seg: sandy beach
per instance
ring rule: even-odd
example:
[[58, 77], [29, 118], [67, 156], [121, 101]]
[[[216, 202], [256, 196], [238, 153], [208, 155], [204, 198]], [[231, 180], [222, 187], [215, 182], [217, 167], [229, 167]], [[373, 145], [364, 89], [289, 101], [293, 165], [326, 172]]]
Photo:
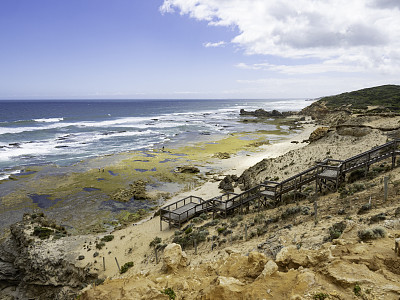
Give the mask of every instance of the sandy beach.
[[[166, 240], [174, 234], [176, 228], [168, 229], [168, 224], [164, 223], [162, 232], [160, 229], [160, 224], [159, 217], [147, 218], [123, 229], [119, 230], [113, 232], [114, 240], [107, 244], [105, 248], [98, 251], [100, 257], [105, 257], [107, 266], [105, 271], [103, 270], [102, 261], [94, 259], [91, 255], [87, 255], [84, 260], [80, 261], [79, 265], [84, 266], [88, 264], [95, 268], [101, 277], [112, 278], [120, 276], [118, 268], [115, 262], [115, 257], [119, 260], [119, 264], [122, 265], [128, 261], [135, 260], [135, 264], [131, 272], [140, 272], [146, 270], [145, 265], [152, 269], [153, 265], [150, 263], [155, 261], [154, 253], [149, 252], [149, 243], [156, 237]], [[284, 138], [275, 143], [258, 147], [257, 152], [250, 154], [238, 154], [228, 159], [216, 160], [213, 163], [213, 168], [220, 169], [222, 174], [227, 175], [241, 175], [243, 171], [264, 159], [269, 158], [275, 158], [283, 155], [293, 150], [303, 147], [308, 144], [301, 141], [307, 140], [316, 127], [316, 125], [306, 124], [300, 133], [289, 138]], [[164, 206], [186, 197], [192, 195], [207, 199], [220, 195], [223, 191], [218, 188], [219, 181], [210, 180], [195, 189], [178, 194], [164, 204]], [[93, 243], [104, 235], [96, 236], [88, 236], [86, 240], [86, 244]], [[136, 259], [145, 256], [145, 260], [140, 263]], [[239, 188], [235, 188], [235, 192], [240, 192]]]

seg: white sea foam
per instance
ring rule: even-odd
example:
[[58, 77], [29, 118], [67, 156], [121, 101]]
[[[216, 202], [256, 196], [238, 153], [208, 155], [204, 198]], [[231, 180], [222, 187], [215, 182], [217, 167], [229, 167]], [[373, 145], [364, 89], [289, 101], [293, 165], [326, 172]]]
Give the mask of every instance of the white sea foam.
[[8, 171], [4, 171], [3, 173], [0, 173], [0, 181], [3, 180], [10, 179], [8, 178], [12, 175], [21, 173], [21, 171], [19, 170], [12, 170]]
[[33, 121], [38, 122], [51, 123], [60, 122], [64, 120], [64, 118], [42, 118], [38, 119], [34, 119]]

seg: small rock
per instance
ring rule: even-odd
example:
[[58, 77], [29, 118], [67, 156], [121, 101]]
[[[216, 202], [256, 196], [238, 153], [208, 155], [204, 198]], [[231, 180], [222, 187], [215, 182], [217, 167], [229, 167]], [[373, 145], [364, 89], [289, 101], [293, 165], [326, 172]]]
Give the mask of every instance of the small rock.
[[86, 258], [85, 257], [84, 255], [80, 255], [78, 258], [78, 260], [82, 260]]
[[181, 173], [199, 173], [200, 171], [197, 167], [193, 166], [181, 166], [176, 168], [176, 172]]

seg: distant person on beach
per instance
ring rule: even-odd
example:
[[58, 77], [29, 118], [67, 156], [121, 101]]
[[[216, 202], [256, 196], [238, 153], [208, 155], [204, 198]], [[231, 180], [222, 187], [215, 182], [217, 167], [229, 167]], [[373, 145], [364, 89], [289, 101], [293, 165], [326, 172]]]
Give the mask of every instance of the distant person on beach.
[[164, 145], [162, 148], [162, 152], [164, 152]]

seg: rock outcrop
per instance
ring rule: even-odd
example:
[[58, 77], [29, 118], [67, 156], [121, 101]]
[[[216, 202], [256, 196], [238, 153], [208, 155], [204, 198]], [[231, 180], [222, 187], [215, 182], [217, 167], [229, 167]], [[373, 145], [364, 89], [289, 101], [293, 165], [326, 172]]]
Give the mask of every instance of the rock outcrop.
[[276, 110], [273, 110], [270, 112], [263, 109], [258, 109], [254, 111], [247, 111], [243, 109], [240, 110], [240, 115], [243, 116], [252, 116], [262, 118], [280, 118], [289, 116], [293, 114], [293, 112], [280, 112]]
[[136, 200], [148, 200], [152, 198], [147, 194], [146, 188], [147, 184], [144, 180], [138, 180], [128, 185], [130, 186], [126, 189], [120, 189], [113, 194], [112, 198], [117, 201], [126, 202], [130, 201], [132, 198]]
[[174, 243], [167, 245], [167, 246], [164, 250], [163, 270], [168, 273], [175, 273], [180, 268], [186, 267], [189, 264], [188, 259], [186, 254], [182, 249], [180, 245], [175, 243]]
[[309, 140], [310, 142], [314, 142], [324, 137], [327, 133], [329, 129], [328, 127], [319, 127], [313, 131], [310, 135]]
[[234, 190], [234, 186], [236, 183], [238, 179], [239, 178], [235, 175], [227, 175], [220, 183], [218, 187], [223, 190], [227, 192], [233, 192]]
[[57, 239], [57, 230], [52, 222], [49, 222], [43, 215], [25, 215], [23, 221], [15, 224], [11, 226], [11, 234], [0, 246], [0, 298], [5, 295], [11, 296], [20, 299], [74, 299], [77, 292], [91, 282], [96, 279], [96, 275], [89, 272], [89, 268], [80, 268], [74, 265], [76, 258], [67, 245], [72, 243], [64, 241], [66, 238]]

